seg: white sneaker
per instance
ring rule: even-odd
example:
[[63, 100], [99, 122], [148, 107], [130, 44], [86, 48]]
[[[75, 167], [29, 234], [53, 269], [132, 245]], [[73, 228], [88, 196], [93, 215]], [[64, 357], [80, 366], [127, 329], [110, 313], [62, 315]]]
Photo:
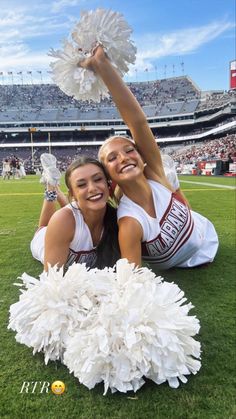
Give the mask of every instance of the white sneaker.
[[59, 170], [56, 166], [57, 161], [55, 156], [51, 154], [45, 153], [43, 153], [40, 158], [43, 170], [42, 175], [39, 183], [48, 184], [52, 186], [56, 186], [59, 185], [60, 181], [61, 174]]
[[41, 165], [42, 163], [43, 170], [49, 167], [56, 167], [57, 160], [55, 156], [51, 154], [47, 153], [43, 153], [40, 157]]
[[174, 189], [175, 190], [179, 189], [180, 188], [180, 184], [178, 178], [177, 171], [176, 173], [175, 163], [174, 161], [169, 155], [161, 153], [161, 156], [165, 174], [168, 180]]

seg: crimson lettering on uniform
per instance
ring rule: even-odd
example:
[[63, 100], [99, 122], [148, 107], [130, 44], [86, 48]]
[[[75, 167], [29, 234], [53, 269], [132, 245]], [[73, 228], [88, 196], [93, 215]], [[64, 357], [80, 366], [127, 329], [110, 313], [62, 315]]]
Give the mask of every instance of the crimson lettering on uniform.
[[85, 263], [87, 267], [91, 267], [95, 266], [97, 255], [96, 250], [84, 251], [80, 251], [76, 252], [71, 249], [70, 248], [70, 253], [67, 260], [66, 265], [68, 267], [73, 263], [81, 263], [79, 264]]
[[158, 255], [156, 254], [162, 255], [169, 251], [175, 243], [179, 238], [179, 234], [184, 227], [188, 219], [189, 210], [183, 204], [178, 201], [174, 199], [170, 208], [163, 218], [163, 222], [160, 227], [161, 227], [161, 231], [157, 238], [149, 242], [145, 243], [146, 249], [148, 255], [153, 256]]

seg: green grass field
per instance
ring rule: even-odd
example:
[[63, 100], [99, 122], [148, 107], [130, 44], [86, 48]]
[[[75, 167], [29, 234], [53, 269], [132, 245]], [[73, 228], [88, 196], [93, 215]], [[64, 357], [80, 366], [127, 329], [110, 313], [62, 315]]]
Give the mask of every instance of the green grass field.
[[[149, 381], [135, 394], [109, 393], [103, 397], [103, 385], [100, 384], [90, 391], [78, 382], [65, 366], [52, 362], [45, 366], [42, 354], [31, 355], [33, 350], [15, 341], [14, 332], [7, 330], [10, 305], [19, 299], [19, 289], [13, 284], [24, 271], [36, 277], [42, 270], [42, 266], [32, 258], [29, 248], [29, 244], [36, 227], [42, 200], [42, 187], [35, 176], [30, 176], [23, 180], [0, 181], [0, 212], [1, 222], [0, 233], [1, 251], [0, 255], [1, 277], [1, 367], [0, 418], [81, 418], [85, 419], [112, 418], [151, 418], [197, 418], [232, 419], [236, 417], [235, 400], [235, 376], [236, 370], [235, 353], [235, 190], [226, 187], [235, 185], [235, 178], [221, 178], [181, 176], [181, 185], [194, 210], [198, 211], [209, 218], [214, 224], [219, 235], [220, 247], [214, 263], [207, 267], [188, 270], [175, 269], [164, 274], [165, 280], [175, 282], [184, 290], [188, 300], [196, 307], [190, 312], [199, 318], [201, 325], [199, 339], [202, 345], [202, 368], [196, 376], [190, 376], [187, 384], [183, 384], [177, 389], [171, 389], [167, 384], [157, 385]], [[41, 393], [37, 386], [34, 392], [20, 393], [23, 382], [46, 381], [50, 383], [56, 380], [62, 380], [66, 386], [66, 392], [60, 396], [55, 395], [50, 391]], [[220, 189], [217, 185], [225, 186]]]

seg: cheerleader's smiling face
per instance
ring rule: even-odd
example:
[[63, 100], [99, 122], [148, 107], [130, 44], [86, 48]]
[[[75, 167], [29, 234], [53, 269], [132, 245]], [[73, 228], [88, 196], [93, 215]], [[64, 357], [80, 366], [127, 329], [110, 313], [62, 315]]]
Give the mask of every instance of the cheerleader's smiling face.
[[101, 150], [99, 154], [101, 160], [106, 169], [108, 174], [112, 180], [121, 185], [128, 181], [134, 179], [141, 174], [143, 174], [144, 166], [143, 160], [138, 152], [135, 147], [132, 141], [122, 137], [114, 137], [102, 146]]
[[82, 212], [85, 212], [91, 210], [100, 210], [105, 208], [109, 195], [109, 190], [108, 186], [107, 179], [102, 169], [94, 164], [87, 164], [77, 168], [71, 173], [70, 178], [70, 191], [73, 198], [77, 201], [78, 205]]

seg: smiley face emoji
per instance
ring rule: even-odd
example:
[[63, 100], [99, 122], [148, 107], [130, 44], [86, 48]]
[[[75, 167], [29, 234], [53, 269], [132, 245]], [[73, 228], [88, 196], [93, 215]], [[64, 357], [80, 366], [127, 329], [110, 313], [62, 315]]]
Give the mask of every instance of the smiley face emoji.
[[57, 380], [58, 381], [54, 381], [51, 385], [51, 389], [54, 394], [59, 395], [63, 394], [65, 390], [65, 386], [64, 382]]

